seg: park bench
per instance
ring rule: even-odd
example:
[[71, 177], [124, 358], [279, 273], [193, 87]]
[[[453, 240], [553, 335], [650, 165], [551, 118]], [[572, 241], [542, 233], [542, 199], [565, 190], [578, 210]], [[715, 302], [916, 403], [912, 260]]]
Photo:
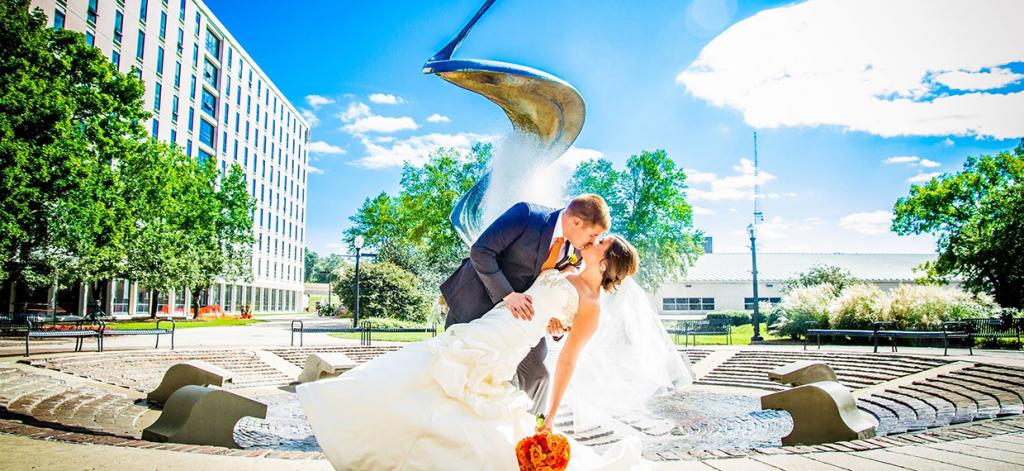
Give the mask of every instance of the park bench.
[[[174, 337], [176, 326], [174, 319], [159, 319], [153, 327], [147, 327], [127, 329], [115, 329], [109, 328], [110, 324], [102, 332], [102, 337], [115, 336], [127, 336], [150, 335], [156, 336], [155, 348], [159, 348], [160, 335], [170, 335], [170, 349], [174, 350]], [[169, 327], [160, 327], [165, 323], [169, 324]]]
[[348, 327], [325, 325], [318, 325], [306, 327], [302, 320], [293, 320], [290, 327], [291, 333], [291, 346], [294, 346], [294, 338], [296, 333], [299, 333], [300, 346], [304, 346], [303, 339], [304, 333], [360, 333], [360, 344], [366, 346], [371, 345], [373, 333], [431, 333], [432, 338], [437, 335], [437, 324], [430, 326], [419, 328], [393, 328], [373, 329], [370, 322], [363, 322], [361, 327]]
[[964, 319], [960, 321], [968, 325], [972, 334], [976, 338], [996, 339], [997, 338], [1015, 338], [1019, 349], [1021, 349], [1021, 335], [1024, 328], [1024, 318], [1015, 318], [1008, 316], [1005, 318], [972, 318]]
[[893, 352], [897, 352], [898, 348], [896, 343], [896, 339], [939, 339], [943, 340], [944, 355], [948, 355], [949, 339], [961, 339], [967, 342], [970, 353], [973, 356], [973, 337], [968, 325], [962, 322], [943, 322], [940, 330], [915, 330], [899, 329], [894, 322], [875, 322], [872, 330], [860, 329], [809, 329], [805, 335], [804, 350], [811, 336], [817, 337], [817, 345], [820, 350], [822, 336], [829, 336], [864, 337], [872, 339], [873, 351], [877, 354], [879, 339], [889, 338]]
[[680, 335], [684, 335], [684, 345], [689, 347], [689, 339], [693, 336], [693, 342], [696, 346], [696, 336], [706, 336], [725, 335], [727, 344], [732, 345], [732, 340], [731, 336], [733, 327], [731, 319], [719, 318], [712, 319], [690, 320], [679, 320], [675, 329], [668, 329], [667, 332], [671, 334]]
[[76, 317], [57, 318], [51, 317], [48, 321], [39, 316], [11, 314], [0, 317], [0, 335], [7, 337], [25, 337], [25, 356], [29, 356], [29, 344], [32, 339], [75, 339], [75, 351], [82, 351], [86, 338], [96, 338], [96, 351], [103, 351], [103, 344], [102, 333], [105, 326], [101, 320], [87, 320]]

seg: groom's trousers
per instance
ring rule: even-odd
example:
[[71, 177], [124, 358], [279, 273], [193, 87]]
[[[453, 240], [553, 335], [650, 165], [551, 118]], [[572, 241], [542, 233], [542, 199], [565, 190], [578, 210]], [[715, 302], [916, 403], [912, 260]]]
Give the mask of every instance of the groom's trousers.
[[518, 366], [514, 382], [535, 402], [530, 412], [535, 415], [546, 413], [550, 375], [544, 362], [547, 354], [546, 338], [541, 338], [538, 344], [533, 347]]

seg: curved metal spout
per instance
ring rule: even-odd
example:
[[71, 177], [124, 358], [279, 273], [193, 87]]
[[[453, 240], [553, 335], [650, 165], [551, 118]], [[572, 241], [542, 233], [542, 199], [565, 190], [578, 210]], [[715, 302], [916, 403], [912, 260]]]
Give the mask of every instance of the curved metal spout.
[[[506, 114], [516, 132], [536, 142], [539, 152], [535, 157], [541, 164], [550, 164], [568, 150], [581, 131], [585, 117], [585, 104], [581, 95], [573, 86], [561, 79], [545, 72], [520, 65], [494, 61], [467, 59], [450, 59], [476, 23], [496, 0], [487, 0], [455, 38], [424, 64], [423, 73], [436, 75], [449, 82], [485, 97], [500, 107]], [[463, 241], [470, 245], [482, 231], [482, 202], [490, 181], [490, 172], [456, 203], [450, 219]]]

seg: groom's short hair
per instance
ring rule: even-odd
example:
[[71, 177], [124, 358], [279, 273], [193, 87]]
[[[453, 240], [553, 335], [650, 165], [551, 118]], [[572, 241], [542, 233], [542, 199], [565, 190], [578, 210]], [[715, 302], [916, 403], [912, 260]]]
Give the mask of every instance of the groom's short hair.
[[566, 209], [566, 215], [578, 217], [589, 225], [595, 225], [605, 229], [609, 229], [611, 224], [610, 211], [608, 206], [604, 199], [600, 196], [595, 194], [584, 194], [575, 197], [568, 205]]

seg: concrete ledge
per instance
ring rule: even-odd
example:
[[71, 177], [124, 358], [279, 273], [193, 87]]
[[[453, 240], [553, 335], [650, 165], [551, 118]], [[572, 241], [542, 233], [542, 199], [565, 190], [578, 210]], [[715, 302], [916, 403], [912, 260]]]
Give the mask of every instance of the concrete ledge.
[[234, 376], [232, 372], [200, 360], [192, 360], [173, 365], [166, 371], [160, 384], [156, 389], [147, 394], [147, 401], [162, 404], [168, 401], [171, 395], [182, 387], [189, 385], [206, 386], [210, 385], [221, 386], [226, 382], [230, 382]]
[[147, 441], [219, 446], [230, 448], [241, 448], [233, 439], [234, 426], [242, 417], [249, 416], [265, 419], [267, 408], [266, 404], [223, 390], [193, 385], [186, 385], [174, 392], [168, 400], [161, 415], [156, 422], [143, 431], [142, 438]]

